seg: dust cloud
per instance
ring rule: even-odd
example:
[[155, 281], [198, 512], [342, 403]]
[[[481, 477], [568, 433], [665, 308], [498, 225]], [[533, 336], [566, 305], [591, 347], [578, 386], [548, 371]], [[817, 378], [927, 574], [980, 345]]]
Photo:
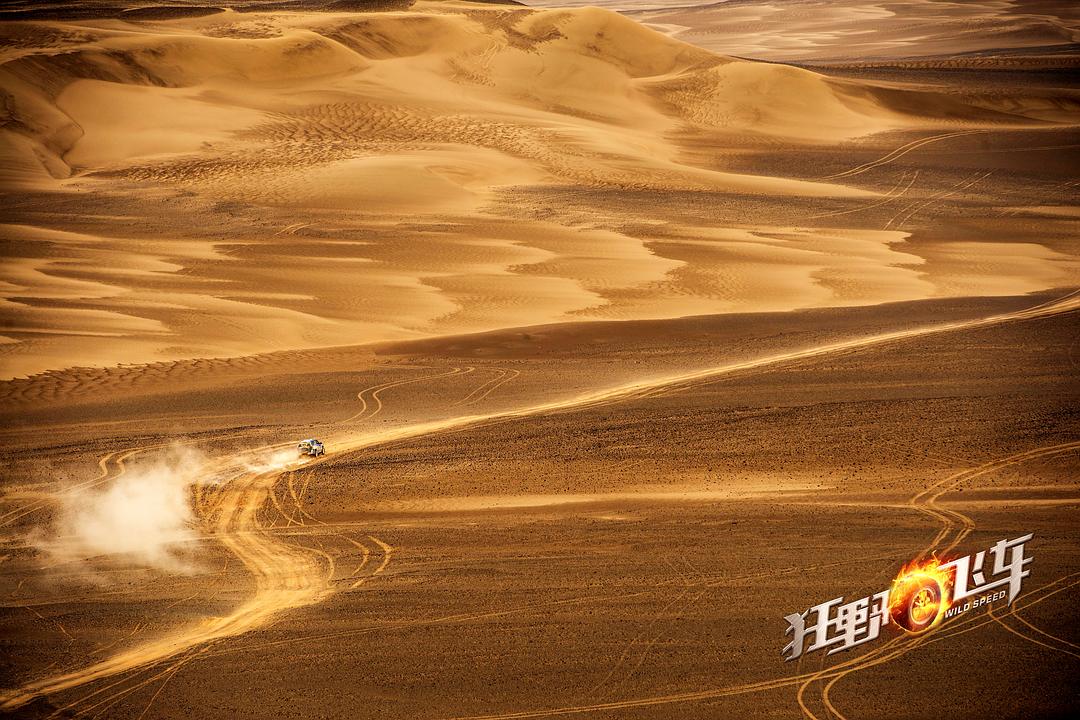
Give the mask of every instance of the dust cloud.
[[123, 472], [103, 486], [72, 490], [63, 494], [54, 522], [48, 532], [31, 539], [34, 545], [55, 563], [93, 560], [136, 564], [165, 572], [190, 574], [196, 571], [195, 545], [199, 537], [190, 496], [191, 487], [205, 478], [207, 466], [206, 457], [200, 452], [177, 445], [147, 460], [125, 468]]

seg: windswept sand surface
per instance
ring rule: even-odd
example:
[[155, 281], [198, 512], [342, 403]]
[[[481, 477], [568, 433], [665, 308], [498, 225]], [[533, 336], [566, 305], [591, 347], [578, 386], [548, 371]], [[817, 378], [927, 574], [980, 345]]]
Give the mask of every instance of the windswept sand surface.
[[[1076, 13], [1051, 3], [654, 3], [571, 9], [457, 2], [109, 3], [20, 3], [0, 12], [0, 327], [0, 712], [28, 718], [780, 718], [1071, 717], [1077, 700], [1080, 566], [1080, 258], [1077, 203], [1080, 100], [1070, 54]], [[918, 638], [893, 632], [851, 653], [783, 662], [784, 616], [842, 594], [852, 599], [885, 589], [900, 567], [922, 553], [966, 554], [1030, 532], [1034, 561], [1018, 602], [964, 615]], [[326, 457], [298, 459], [297, 439], [325, 439]], [[746, 58], [815, 62], [812, 70]]]
[[664, 36], [605, 9], [540, 10], [475, 4], [419, 3], [406, 10], [374, 13], [220, 12], [168, 20], [30, 20], [3, 22], [0, 82], [7, 99], [2, 135], [5, 245], [3, 374], [10, 377], [69, 366], [212, 357], [449, 334], [573, 319], [642, 319], [737, 311], [769, 311], [967, 295], [1007, 295], [1070, 285], [1077, 279], [1072, 206], [1078, 100], [1073, 90], [1049, 87], [1036, 94], [1002, 86], [962, 94], [911, 84], [836, 79], [790, 67], [730, 59]]
[[[1057, 295], [666, 321], [567, 325], [327, 352], [281, 353], [244, 362], [188, 363], [51, 376], [72, 393], [50, 393], [47, 377], [23, 382], [3, 403], [18, 418], [5, 432], [4, 673], [13, 685], [0, 699], [25, 717], [101, 713], [106, 717], [323, 717], [328, 710], [354, 717], [760, 717], [764, 711], [778, 717], [923, 717], [928, 696], [942, 713], [961, 718], [1067, 715], [1076, 671], [1077, 496], [1077, 301]], [[783, 614], [840, 593], [875, 592], [928, 543], [974, 549], [1034, 531], [1032, 572], [1014, 612], [972, 613], [919, 643], [888, 636], [854, 656], [783, 663]], [[74, 517], [101, 510], [100, 489], [151, 480], [154, 457], [172, 442], [210, 456], [192, 491], [190, 520], [199, 533], [172, 545], [183, 571], [150, 556], [136, 562], [93, 545], [70, 520], [72, 493], [89, 492]], [[332, 454], [320, 462], [273, 467], [266, 454], [283, 439], [314, 433], [326, 438]], [[948, 491], [929, 508], [916, 501], [928, 486]]]
[[[600, 0], [593, 5], [614, 9], [669, 34], [719, 53], [784, 62], [827, 61], [873, 61], [933, 57], [954, 61], [966, 56], [976, 61], [987, 56], [1053, 56], [1057, 62], [1075, 61], [1080, 35], [1080, 12], [1075, 3], [1051, 0], [1026, 0], [943, 2], [926, 0], [721, 0], [714, 2], [688, 0]], [[544, 7], [574, 6], [562, 0], [529, 0], [528, 5]]]

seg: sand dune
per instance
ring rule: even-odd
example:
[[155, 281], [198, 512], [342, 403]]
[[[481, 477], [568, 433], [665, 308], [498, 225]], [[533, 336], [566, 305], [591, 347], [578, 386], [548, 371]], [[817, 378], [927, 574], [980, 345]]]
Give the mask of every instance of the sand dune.
[[[913, 58], [1060, 53], [1064, 59], [1080, 39], [1080, 14], [1070, 2], [998, 2], [977, 0], [960, 3], [944, 3], [931, 0], [898, 0], [885, 3], [868, 3], [855, 0], [721, 0], [717, 2], [687, 2], [683, 0], [600, 0], [593, 4], [618, 10], [653, 27], [716, 52], [753, 58], [783, 61], [814, 61], [902, 59]], [[544, 7], [574, 5], [563, 0], [530, 0], [529, 5]]]
[[[1080, 96], [1060, 44], [1074, 38], [1075, 15], [1045, 1], [871, 4], [737, 0], [696, 8], [610, 3], [653, 26], [602, 8], [536, 10], [513, 3], [364, 0], [89, 1], [77, 4], [22, 0], [0, 10], [0, 676], [0, 710], [28, 717], [735, 717], [957, 717], [1067, 715], [1076, 698], [1078, 373]], [[911, 558], [974, 552], [1030, 532], [1035, 559], [1015, 604], [997, 603], [912, 636], [887, 626], [876, 643], [784, 663], [783, 617], [827, 598], [879, 590]], [[325, 456], [297, 455], [299, 437], [324, 439]], [[799, 67], [732, 56], [814, 60]]]
[[[79, 363], [94, 365], [253, 353], [455, 333], [570, 319], [643, 318], [855, 304], [953, 295], [1026, 292], [1074, 282], [1077, 268], [1068, 250], [1014, 243], [993, 252], [1016, 260], [1004, 276], [997, 265], [964, 266], [971, 245], [911, 244], [911, 229], [866, 213], [922, 208], [944, 192], [941, 182], [839, 172], [865, 164], [861, 154], [797, 167], [747, 167], [744, 158], [766, 151], [773, 159], [849, 146], [891, 172], [891, 149], [926, 136], [962, 144], [969, 133], [1041, 132], [1080, 117], [1070, 96], [1046, 104], [995, 95], [994, 102], [919, 88], [832, 78], [798, 68], [733, 59], [675, 40], [610, 11], [592, 8], [567, 10], [423, 2], [393, 12], [185, 13], [170, 19], [130, 17], [4, 22], [0, 82], [7, 98], [2, 185], [9, 198], [4, 272], [3, 375], [9, 377]], [[1034, 204], [1038, 191], [1009, 205]]]

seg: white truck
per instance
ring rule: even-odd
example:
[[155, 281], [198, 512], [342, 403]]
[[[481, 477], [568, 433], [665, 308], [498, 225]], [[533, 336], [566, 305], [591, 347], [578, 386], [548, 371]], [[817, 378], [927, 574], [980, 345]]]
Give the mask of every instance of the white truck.
[[325, 454], [323, 443], [316, 439], [311, 438], [300, 441], [297, 448], [299, 455], [304, 456], [317, 457]]

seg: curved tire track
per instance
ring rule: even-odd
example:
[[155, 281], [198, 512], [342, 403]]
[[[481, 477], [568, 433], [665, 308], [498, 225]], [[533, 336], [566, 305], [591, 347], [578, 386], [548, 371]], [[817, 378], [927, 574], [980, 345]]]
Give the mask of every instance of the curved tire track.
[[[214, 536], [243, 563], [255, 580], [255, 594], [228, 614], [145, 643], [78, 670], [34, 681], [16, 690], [0, 694], [0, 710], [15, 710], [39, 696], [60, 692], [169, 659], [195, 648], [260, 628], [284, 612], [319, 602], [334, 591], [323, 570], [310, 554], [275, 537], [262, 528], [257, 518], [282, 473], [300, 466], [299, 462], [268, 472], [237, 471], [223, 474], [212, 517], [207, 519]], [[529, 405], [512, 410], [460, 416], [336, 438], [336, 445], [344, 453], [437, 433], [458, 431], [490, 423], [606, 405], [631, 399], [663, 387], [713, 379], [735, 371], [773, 367], [793, 361], [819, 357], [957, 330], [975, 329], [1074, 311], [1080, 307], [1077, 291], [1028, 309], [981, 318], [876, 334], [730, 364], [643, 381], [627, 383], [566, 398]], [[790, 677], [730, 690], [715, 690], [591, 706], [596, 709], [618, 709], [713, 697], [784, 686], [793, 682]], [[544, 711], [538, 714], [567, 714], [584, 711], [580, 708]], [[532, 717], [537, 713], [522, 713], [496, 717]], [[322, 463], [323, 457], [304, 464], [309, 467]]]

